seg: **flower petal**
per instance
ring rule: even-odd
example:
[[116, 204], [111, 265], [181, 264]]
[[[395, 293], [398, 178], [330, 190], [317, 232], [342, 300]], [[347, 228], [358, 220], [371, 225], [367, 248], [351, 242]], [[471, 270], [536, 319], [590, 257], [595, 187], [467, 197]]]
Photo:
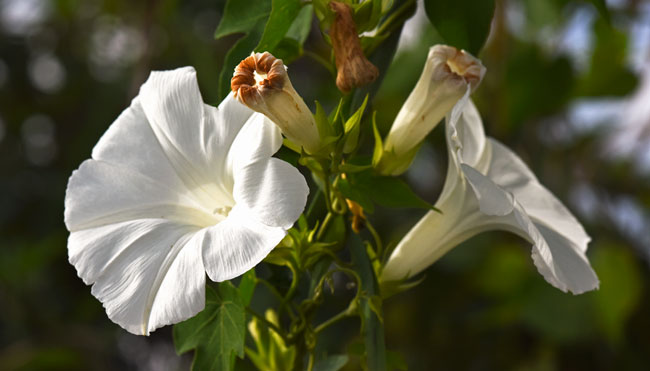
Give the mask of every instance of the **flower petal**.
[[118, 165], [114, 165], [103, 161], [87, 160], [72, 175], [68, 183], [65, 201], [65, 222], [68, 230], [73, 231], [114, 223], [143, 218], [161, 218], [179, 221], [200, 226], [215, 224], [220, 220], [207, 211], [199, 211], [203, 208], [191, 198], [182, 194], [182, 190], [169, 188], [163, 179], [154, 180], [143, 175]]
[[488, 176], [498, 185], [510, 191], [537, 225], [543, 225], [554, 230], [579, 247], [582, 252], [586, 251], [590, 238], [579, 221], [571, 213], [552, 193], [539, 183], [536, 177], [517, 155], [496, 140], [489, 138], [492, 153]]
[[253, 111], [236, 102], [230, 94], [221, 104], [219, 109], [204, 104], [200, 94], [194, 68], [186, 67], [171, 71], [153, 72], [140, 90], [139, 99], [147, 119], [168, 160], [185, 185], [203, 204], [207, 204], [210, 208], [232, 206], [231, 191], [228, 187], [232, 182], [228, 175], [225, 159], [231, 144], [243, 126], [253, 116]]
[[305, 206], [309, 189], [303, 176], [296, 168], [285, 162], [275, 158], [248, 164], [235, 173], [235, 186], [233, 192], [236, 202], [250, 209], [259, 222], [269, 226], [289, 229], [301, 214]]
[[472, 167], [465, 164], [461, 164], [462, 171], [472, 188], [479, 203], [480, 211], [487, 215], [496, 216], [501, 216], [506, 215], [512, 212], [514, 207], [514, 200], [513, 196], [495, 183]]
[[240, 275], [251, 269], [266, 257], [270, 252], [286, 235], [285, 229], [278, 227], [270, 227], [257, 221], [245, 207], [235, 206], [230, 213], [226, 220], [214, 226], [201, 231], [197, 241], [201, 241], [203, 261], [206, 271], [211, 280], [219, 282], [231, 279]]
[[257, 113], [250, 118], [242, 128], [233, 142], [228, 153], [228, 162], [231, 174], [232, 174], [250, 164], [260, 160], [266, 160], [279, 150], [283, 142], [282, 134], [279, 128], [264, 115]]
[[479, 166], [483, 161], [486, 155], [486, 138], [481, 117], [474, 103], [469, 98], [469, 89], [465, 94], [456, 104], [447, 118], [446, 133], [449, 150], [459, 163], [464, 163], [478, 169], [479, 171], [483, 170], [483, 166]]
[[130, 107], [123, 111], [115, 121], [102, 136], [92, 151], [92, 158], [125, 168], [143, 175], [155, 181], [165, 184], [168, 188], [177, 189], [183, 187], [183, 183], [169, 161], [154, 133], [143, 111], [140, 100], [137, 96], [132, 102]]
[[204, 306], [204, 293], [205, 275], [198, 244], [187, 244], [198, 228], [159, 219], [142, 219], [72, 232], [68, 242], [70, 262], [74, 265], [84, 282], [93, 285], [92, 292], [103, 304], [110, 319], [132, 333], [145, 335], [159, 327], [191, 317], [200, 311]]
[[[501, 229], [515, 233], [534, 243], [532, 257], [539, 271], [549, 283], [563, 291], [570, 291], [576, 294], [598, 288], [598, 280], [583, 251], [580, 247], [553, 229], [553, 220], [546, 220], [551, 226], [540, 223], [529, 216], [528, 211], [512, 194], [498, 185], [490, 178], [480, 173], [467, 165], [463, 165], [463, 169], [480, 205], [480, 210], [486, 214], [480, 230]], [[508, 178], [512, 179], [516, 178], [517, 174], [499, 173], [502, 179]], [[489, 173], [493, 172], [491, 166]], [[562, 219], [557, 221], [562, 224]]]

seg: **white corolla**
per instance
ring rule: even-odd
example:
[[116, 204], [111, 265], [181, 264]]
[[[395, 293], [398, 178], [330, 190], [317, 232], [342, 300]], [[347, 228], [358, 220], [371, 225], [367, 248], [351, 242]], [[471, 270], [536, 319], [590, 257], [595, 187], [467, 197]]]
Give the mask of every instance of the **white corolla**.
[[532, 257], [536, 267], [548, 282], [559, 289], [577, 294], [597, 288], [599, 282], [585, 255], [590, 238], [581, 225], [556, 197], [538, 182], [535, 176], [517, 155], [494, 139], [485, 137], [481, 119], [475, 107], [468, 97], [469, 91], [454, 107], [446, 120], [446, 135], [449, 159], [447, 178], [441, 195], [435, 205], [442, 213], [430, 211], [414, 226], [400, 242], [390, 257], [382, 273], [382, 280], [387, 281], [404, 279], [422, 271], [458, 244], [481, 232], [491, 230], [506, 230], [519, 235], [533, 244]]
[[69, 259], [85, 283], [92, 286], [92, 294], [102, 302], [110, 319], [132, 333], [147, 334], [157, 328], [189, 318], [204, 308], [205, 272], [214, 281], [228, 280], [242, 274], [260, 262], [283, 238], [304, 209], [308, 188], [304, 178], [296, 168], [272, 156], [282, 145], [282, 137], [278, 128], [264, 116], [254, 112], [229, 96], [216, 108], [203, 103], [193, 67], [186, 67], [171, 71], [153, 72], [131, 104], [109, 128], [93, 149], [92, 158], [83, 162], [70, 178], [65, 197], [65, 223], [70, 233], [68, 244]]

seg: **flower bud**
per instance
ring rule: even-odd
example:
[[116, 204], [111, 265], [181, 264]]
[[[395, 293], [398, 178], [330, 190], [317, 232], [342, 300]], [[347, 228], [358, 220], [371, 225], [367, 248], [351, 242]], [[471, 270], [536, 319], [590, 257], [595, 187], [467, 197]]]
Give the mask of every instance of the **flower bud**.
[[303, 100], [294, 89], [289, 78], [285, 67], [281, 59], [276, 58], [268, 52], [254, 53], [245, 59], [235, 68], [235, 72], [231, 82], [231, 88], [236, 99], [253, 110], [262, 113], [275, 123], [289, 140], [301, 146], [309, 153], [316, 153], [320, 148], [320, 140], [315, 121], [311, 112]]
[[480, 83], [485, 73], [485, 68], [479, 60], [468, 53], [450, 46], [442, 45], [435, 45], [430, 50], [423, 71], [419, 80], [399, 112], [384, 143], [384, 156], [378, 167], [379, 171], [387, 175], [398, 175], [406, 170], [415, 154], [417, 147], [468, 90], [473, 91]]
[[365, 56], [361, 47], [355, 23], [352, 16], [353, 12], [352, 8], [348, 5], [340, 2], [332, 1], [329, 5], [331, 10], [336, 14], [330, 30], [330, 34], [334, 51], [337, 70], [336, 86], [343, 92], [348, 93], [352, 88], [365, 85], [375, 80], [379, 74], [378, 70]]

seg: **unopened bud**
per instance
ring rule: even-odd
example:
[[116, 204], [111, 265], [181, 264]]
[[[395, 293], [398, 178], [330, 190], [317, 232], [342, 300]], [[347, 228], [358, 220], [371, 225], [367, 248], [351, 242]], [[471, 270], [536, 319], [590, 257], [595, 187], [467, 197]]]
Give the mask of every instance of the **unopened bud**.
[[330, 35], [334, 51], [337, 70], [336, 86], [343, 92], [349, 92], [352, 88], [362, 86], [368, 84], [376, 79], [378, 75], [378, 70], [365, 56], [361, 47], [356, 26], [352, 17], [353, 11], [351, 7], [344, 3], [332, 1], [329, 5], [331, 10], [336, 14], [330, 29]]
[[311, 112], [303, 100], [294, 89], [289, 78], [285, 67], [281, 59], [276, 58], [268, 52], [255, 53], [245, 59], [235, 68], [235, 72], [231, 82], [231, 88], [236, 99], [255, 111], [264, 114], [277, 125], [289, 140], [301, 146], [309, 153], [316, 153], [320, 148], [320, 140], [315, 121]]
[[[473, 91], [480, 83], [485, 73], [485, 68], [479, 60], [468, 53], [450, 46], [442, 45], [435, 45], [430, 50], [422, 74], [419, 80], [399, 112], [384, 143], [384, 153], [391, 153], [394, 161], [408, 154], [417, 147], [468, 90]], [[393, 175], [403, 172], [409, 167], [410, 159], [406, 164], [402, 164], [387, 172]]]

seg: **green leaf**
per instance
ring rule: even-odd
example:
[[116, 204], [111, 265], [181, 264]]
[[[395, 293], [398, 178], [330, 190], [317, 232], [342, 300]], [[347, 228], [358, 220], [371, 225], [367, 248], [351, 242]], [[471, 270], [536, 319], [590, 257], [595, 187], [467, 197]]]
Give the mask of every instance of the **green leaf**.
[[345, 163], [341, 165], [340, 165], [338, 169], [342, 172], [347, 173], [355, 173], [364, 171], [372, 168], [372, 165], [360, 165], [349, 163]]
[[252, 268], [242, 276], [241, 280], [239, 284], [238, 288], [242, 302], [244, 306], [248, 306], [251, 302], [256, 284], [256, 277], [255, 270], [256, 269]]
[[[261, 39], [255, 50], [259, 52], [270, 51], [268, 52], [275, 53], [274, 49], [280, 42], [284, 38], [298, 14], [300, 10], [300, 0], [273, 0], [270, 14]], [[254, 3], [257, 1], [252, 1], [250, 3]]]
[[225, 6], [223, 15], [214, 36], [218, 38], [235, 33], [247, 33], [254, 29], [260, 21], [264, 21], [268, 16], [271, 11], [271, 3], [267, 1], [228, 0]]
[[348, 361], [348, 355], [333, 355], [323, 359], [319, 360], [314, 364], [313, 371], [339, 371]]
[[397, 208], [404, 207], [408, 207], [430, 209], [434, 209], [430, 204], [415, 194], [407, 184], [399, 179], [394, 177], [389, 177], [379, 176], [370, 171], [362, 172], [348, 175], [348, 180], [350, 187], [356, 189], [356, 193], [364, 195], [361, 200], [355, 199], [356, 194], [345, 194], [345, 191], [341, 190], [345, 196], [357, 202], [363, 206], [362, 202], [367, 202], [368, 197], [375, 203], [385, 207]]
[[272, 54], [276, 57], [283, 60], [283, 62], [285, 65], [292, 62], [302, 55], [303, 51], [302, 45], [297, 41], [291, 38], [285, 37], [277, 44], [273, 50]]
[[495, 0], [424, 0], [425, 10], [430, 21], [439, 33], [445, 40], [449, 44], [460, 49], [464, 49], [477, 56], [489, 34], [492, 19], [495, 7]]
[[192, 370], [232, 370], [232, 359], [234, 354], [242, 358], [244, 354], [244, 343], [246, 327], [245, 320], [245, 310], [239, 290], [228, 281], [220, 284], [216, 292], [207, 285], [206, 290], [206, 308], [194, 317], [174, 326], [173, 334], [175, 347], [178, 354], [184, 353], [192, 349], [195, 350]]
[[306, 40], [308, 36], [311, 29], [313, 13], [313, 6], [309, 4], [302, 7], [299, 12], [286, 34], [286, 37], [291, 38], [297, 41], [302, 45]]
[[352, 200], [358, 203], [363, 209], [365, 213], [372, 214], [374, 211], [374, 205], [373, 201], [364, 191], [349, 183], [348, 179], [340, 179], [338, 186], [339, 191], [342, 193], [345, 198]]
[[224, 64], [220, 73], [219, 84], [219, 94], [222, 99], [226, 97], [230, 91], [230, 82], [235, 68], [242, 60], [248, 56], [258, 43], [264, 28], [264, 19], [262, 19], [256, 26], [252, 28], [246, 36], [238, 40], [228, 52], [225, 57]]

